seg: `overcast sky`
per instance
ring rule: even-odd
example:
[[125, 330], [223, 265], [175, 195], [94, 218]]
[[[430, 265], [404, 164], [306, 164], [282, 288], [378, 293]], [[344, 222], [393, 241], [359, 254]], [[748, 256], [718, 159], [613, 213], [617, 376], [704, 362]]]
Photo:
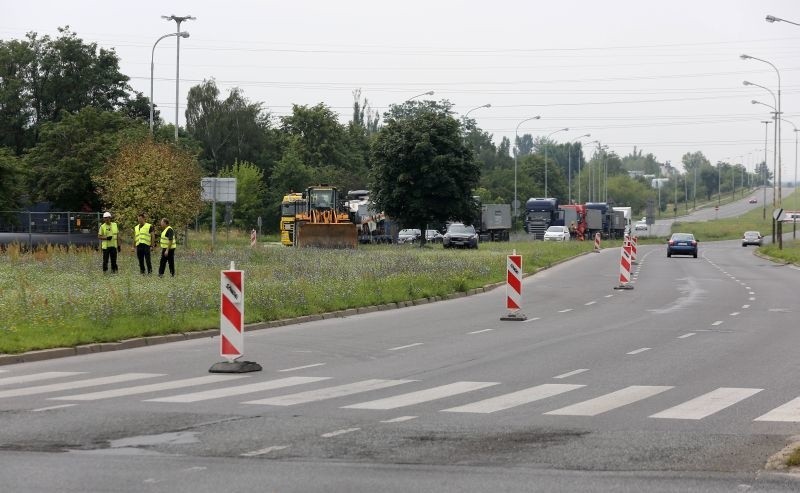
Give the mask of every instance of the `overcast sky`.
[[[503, 135], [513, 140], [519, 122], [540, 114], [542, 119], [522, 123], [518, 134], [547, 135], [569, 126], [551, 137], [562, 143], [588, 133], [623, 157], [636, 148], [676, 164], [686, 152], [701, 151], [713, 162], [728, 159], [751, 168], [764, 157], [765, 124], [770, 108], [750, 103], [754, 99], [773, 105], [773, 97], [764, 89], [742, 85], [744, 79], [777, 91], [777, 72], [765, 62], [739, 59], [742, 53], [767, 60], [780, 69], [783, 117], [800, 126], [800, 26], [764, 21], [767, 14], [800, 23], [800, 2], [793, 0], [673, 0], [661, 2], [639, 0], [483, 1], [264, 1], [214, 0], [129, 2], [74, 0], [14, 2], [3, 0], [0, 39], [22, 38], [27, 31], [54, 35], [58, 26], [69, 25], [83, 40], [115, 49], [134, 89], [149, 95], [151, 49], [159, 36], [175, 31], [175, 22], [163, 20], [160, 15], [196, 16], [182, 26], [192, 37], [180, 41], [180, 120], [182, 126], [187, 88], [213, 77], [224, 93], [238, 85], [249, 100], [260, 102], [276, 117], [290, 113], [292, 104], [328, 104], [346, 123], [351, 117], [354, 89], [360, 88], [372, 107], [382, 112], [390, 105], [432, 90], [434, 99], [448, 99], [460, 115], [487, 103], [492, 107], [475, 109], [469, 115], [499, 143]], [[176, 41], [171, 37], [161, 40], [155, 51], [155, 100], [167, 121], [174, 121]], [[795, 171], [795, 134], [790, 123], [783, 124], [783, 180], [793, 179]], [[773, 131], [770, 123], [768, 144], [771, 162]]]

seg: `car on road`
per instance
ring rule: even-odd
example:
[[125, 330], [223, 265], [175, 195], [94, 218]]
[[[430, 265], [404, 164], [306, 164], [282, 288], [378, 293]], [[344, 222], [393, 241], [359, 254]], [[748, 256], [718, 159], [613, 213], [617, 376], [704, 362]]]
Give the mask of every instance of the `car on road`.
[[545, 232], [543, 238], [544, 241], [566, 241], [570, 240], [570, 235], [568, 227], [564, 226], [550, 226]]
[[448, 227], [446, 232], [443, 237], [443, 248], [461, 247], [478, 249], [478, 235], [475, 230], [474, 226], [461, 223], [451, 223]]
[[758, 231], [747, 231], [743, 233], [742, 242], [742, 247], [745, 247], [749, 245], [754, 245], [761, 246], [763, 237]]
[[635, 224], [634, 229], [636, 231], [647, 231], [648, 227], [647, 223], [643, 221], [640, 221]]
[[749, 199], [749, 203], [752, 204], [754, 204], [758, 202], [758, 201], [756, 197], [752, 197]]
[[415, 243], [421, 236], [421, 229], [402, 229], [398, 234], [397, 244], [411, 243]]
[[668, 242], [667, 253], [667, 257], [671, 257], [673, 255], [691, 255], [696, 259], [698, 255], [698, 242], [692, 233], [673, 233]]
[[443, 239], [443, 235], [439, 231], [431, 229], [425, 230], [425, 237], [427, 242], [437, 243], [441, 243]]

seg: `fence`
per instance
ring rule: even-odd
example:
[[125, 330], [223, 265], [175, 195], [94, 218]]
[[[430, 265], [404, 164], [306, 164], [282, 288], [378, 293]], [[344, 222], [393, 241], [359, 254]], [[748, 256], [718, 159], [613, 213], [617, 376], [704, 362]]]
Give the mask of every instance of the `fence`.
[[87, 213], [83, 212], [55, 211], [29, 211], [0, 211], [0, 246], [15, 244], [26, 246], [30, 249], [40, 245], [48, 244], [53, 245], [98, 246], [97, 232], [102, 219], [100, 212]]

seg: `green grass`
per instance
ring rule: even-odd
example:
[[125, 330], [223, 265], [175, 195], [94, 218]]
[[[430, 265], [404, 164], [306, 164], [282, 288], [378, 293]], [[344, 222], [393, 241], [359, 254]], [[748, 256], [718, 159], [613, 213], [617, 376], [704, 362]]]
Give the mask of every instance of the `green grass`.
[[778, 259], [798, 265], [800, 265], [800, 239], [796, 240], [790, 241], [784, 241], [782, 250], [778, 250], [778, 245], [770, 244], [759, 248], [761, 253], [773, 258]]
[[483, 243], [479, 250], [445, 250], [439, 245], [421, 248], [413, 246], [363, 246], [351, 251], [286, 248], [280, 245], [260, 243], [257, 249], [250, 249], [242, 234], [225, 242], [218, 234], [216, 250], [211, 251], [209, 238], [196, 234], [190, 237], [190, 249], [179, 249], [176, 255], [177, 277], [140, 276], [134, 255], [128, 250], [119, 256], [120, 274], [103, 275], [100, 254], [93, 251], [40, 251], [27, 256], [12, 248], [0, 257], [0, 353], [15, 353], [31, 350], [121, 340], [134, 337], [175, 333], [219, 327], [219, 275], [233, 260], [245, 273], [245, 322], [269, 321], [352, 308], [445, 295], [505, 280], [506, 256], [514, 249], [523, 256], [523, 271], [530, 272], [592, 249], [592, 242], [545, 243], [541, 242]]
[[800, 466], [800, 448], [797, 448], [799, 449], [795, 449], [787, 458], [786, 461], [786, 465], [790, 467], [799, 466]]

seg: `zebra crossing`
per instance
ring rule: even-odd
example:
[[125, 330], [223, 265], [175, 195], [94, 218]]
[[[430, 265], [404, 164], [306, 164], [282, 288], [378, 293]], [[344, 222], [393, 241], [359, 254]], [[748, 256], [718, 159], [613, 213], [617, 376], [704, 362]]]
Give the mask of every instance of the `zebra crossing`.
[[[342, 382], [331, 377], [301, 376], [260, 379], [251, 375], [209, 375], [189, 378], [169, 379], [169, 375], [158, 373], [126, 373], [104, 376], [92, 376], [82, 372], [53, 372], [0, 376], [0, 410], [9, 399], [41, 395], [45, 400], [74, 403], [35, 409], [65, 408], [72, 405], [117, 398], [137, 397], [145, 403], [189, 404], [242, 396], [236, 403], [251, 406], [286, 407], [334, 400], [336, 408], [371, 411], [385, 411], [444, 401], [450, 398], [467, 396], [481, 390], [481, 398], [454, 407], [443, 404], [437, 412], [482, 415], [497, 413], [513, 409], [524, 409], [525, 405], [559, 396], [568, 397], [580, 389], [583, 398], [577, 398], [569, 405], [542, 412], [543, 416], [593, 417], [633, 405], [659, 395], [669, 395], [674, 386], [632, 385], [598, 395], [589, 386], [581, 384], [549, 383], [523, 388], [508, 389], [500, 382], [459, 381], [432, 386], [418, 380], [370, 379]], [[719, 387], [646, 416], [653, 419], [686, 420], [702, 420], [764, 393], [764, 388]], [[800, 396], [757, 416], [747, 418], [756, 422], [800, 422]], [[380, 392], [385, 395], [375, 399], [362, 399], [359, 395]], [[254, 394], [279, 391], [278, 395], [260, 396]], [[212, 387], [197, 391], [181, 392], [203, 386]], [[322, 387], [306, 390], [297, 388], [314, 385]], [[80, 389], [90, 390], [82, 393], [71, 392]], [[494, 395], [485, 398], [487, 391]], [[411, 386], [419, 389], [407, 391]]]

